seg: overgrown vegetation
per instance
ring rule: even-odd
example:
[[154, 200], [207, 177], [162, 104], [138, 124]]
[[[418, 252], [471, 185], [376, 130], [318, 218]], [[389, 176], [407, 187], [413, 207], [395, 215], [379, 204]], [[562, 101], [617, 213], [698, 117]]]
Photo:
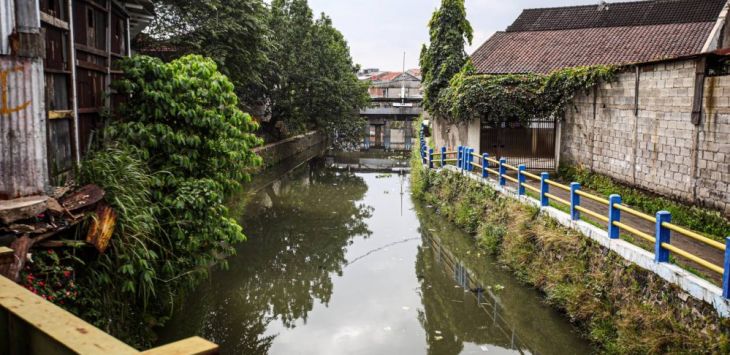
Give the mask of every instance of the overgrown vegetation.
[[418, 184], [414, 181], [416, 196], [439, 209], [439, 213], [466, 230], [475, 234], [482, 248], [496, 255], [500, 263], [508, 267], [523, 281], [541, 289], [550, 304], [562, 310], [585, 331], [585, 335], [605, 353], [727, 353], [730, 349], [730, 321], [720, 318], [712, 306], [696, 300], [654, 274], [635, 266], [576, 232], [566, 229], [547, 217], [542, 216], [537, 209], [499, 195], [489, 187], [454, 173], [436, 173], [425, 169], [415, 161], [412, 165], [414, 176], [419, 176]]
[[85, 248], [74, 249], [67, 262], [74, 266], [79, 296], [65, 306], [114, 336], [138, 347], [148, 347], [155, 340], [154, 329], [167, 321], [179, 296], [196, 285], [215, 265], [226, 267], [225, 258], [235, 252], [234, 246], [245, 239], [241, 226], [229, 216], [223, 201], [226, 195], [238, 189], [241, 182], [246, 181], [251, 168], [260, 164], [260, 158], [250, 150], [261, 143], [252, 133], [257, 127], [249, 115], [240, 111], [232, 83], [218, 71], [214, 61], [191, 54], [169, 63], [154, 58], [139, 56], [123, 60], [124, 78], [113, 85], [128, 98], [115, 121], [105, 131], [103, 143], [84, 160], [78, 175], [80, 184], [94, 183], [106, 191], [105, 199], [116, 211], [118, 218], [109, 249], [100, 254]]
[[467, 62], [468, 56], [465, 50], [465, 43], [471, 44], [473, 37], [473, 31], [469, 22], [466, 18], [466, 12], [464, 0], [441, 0], [441, 6], [433, 14], [428, 24], [429, 28], [430, 44], [422, 47], [420, 57], [420, 64], [423, 76], [424, 108], [432, 112], [436, 106], [442, 90], [449, 86], [449, 82], [462, 68]]
[[448, 87], [441, 91], [437, 101], [432, 110], [441, 117], [457, 122], [479, 119], [485, 122], [516, 122], [549, 117], [560, 116], [575, 95], [602, 82], [609, 82], [614, 79], [616, 68], [607, 66], [577, 67], [557, 70], [548, 75], [531, 74], [485, 75], [477, 74], [473, 66], [469, 61], [459, 73], [452, 78]]
[[242, 107], [249, 112], [254, 112], [262, 122], [265, 133], [274, 140], [313, 129], [319, 129], [329, 133], [335, 143], [348, 144], [360, 138], [364, 122], [359, 118], [359, 109], [368, 106], [367, 84], [358, 80], [356, 74], [359, 68], [353, 63], [347, 43], [343, 36], [332, 24], [331, 19], [324, 14], [315, 19], [307, 0], [276, 0], [266, 3], [262, 0], [225, 0], [203, 1], [159, 0], [157, 4], [158, 14], [150, 29], [153, 38], [149, 39], [157, 46], [167, 46], [175, 48], [178, 54], [198, 53], [212, 58], [233, 82]]
[[608, 66], [575, 67], [557, 70], [548, 75], [532, 74], [479, 74], [464, 50], [465, 44], [472, 41], [472, 27], [467, 19], [463, 0], [442, 0], [440, 8], [435, 11], [429, 24], [430, 44], [422, 48], [420, 64], [423, 74], [424, 98], [424, 107], [433, 116], [455, 122], [462, 122], [477, 119], [490, 123], [507, 122], [523, 122], [530, 119], [537, 119], [560, 116], [567, 105], [580, 90], [587, 90], [602, 82], [609, 82], [614, 79], [616, 68]]
[[665, 210], [670, 212], [674, 223], [704, 234], [718, 241], [724, 242], [727, 233], [730, 229], [730, 222], [720, 212], [704, 209], [700, 207], [684, 204], [634, 188], [623, 185], [606, 176], [592, 172], [587, 169], [576, 166], [561, 166], [559, 171], [560, 178], [566, 181], [574, 181], [605, 196], [612, 194], [620, 194], [623, 202], [644, 212], [652, 215], [658, 211]]

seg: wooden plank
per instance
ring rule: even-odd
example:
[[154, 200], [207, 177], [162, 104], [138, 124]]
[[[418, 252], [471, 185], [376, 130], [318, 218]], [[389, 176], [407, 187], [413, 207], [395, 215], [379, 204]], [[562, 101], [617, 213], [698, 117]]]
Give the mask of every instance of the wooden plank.
[[41, 21], [51, 26], [59, 28], [68, 31], [70, 27], [69, 28], [69, 23], [44, 12], [41, 12]]
[[200, 337], [193, 337], [187, 339], [142, 352], [142, 354], [149, 355], [200, 355], [217, 354], [219, 350], [219, 346]]
[[43, 334], [62, 346], [76, 353], [85, 354], [134, 354], [139, 353], [135, 349], [57, 306], [45, 300], [6, 278], [0, 276], [0, 306], [16, 317], [21, 319], [31, 325], [34, 330]]

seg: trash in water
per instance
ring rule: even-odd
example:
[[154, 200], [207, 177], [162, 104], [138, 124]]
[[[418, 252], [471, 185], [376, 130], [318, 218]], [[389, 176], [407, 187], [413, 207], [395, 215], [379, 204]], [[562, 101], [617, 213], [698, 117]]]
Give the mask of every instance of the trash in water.
[[402, 309], [407, 311], [408, 310], [411, 308], [407, 306], [403, 306]]
[[435, 330], [434, 333], [438, 335], [440, 335], [443, 333], [441, 331], [437, 330]]
[[439, 341], [443, 339], [443, 337], [441, 336], [436, 336], [433, 338], [437, 341]]

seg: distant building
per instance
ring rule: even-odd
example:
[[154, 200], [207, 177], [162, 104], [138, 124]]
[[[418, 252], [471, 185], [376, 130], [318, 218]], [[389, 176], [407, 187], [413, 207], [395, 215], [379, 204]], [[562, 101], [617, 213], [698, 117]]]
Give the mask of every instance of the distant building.
[[412, 124], [422, 112], [421, 104], [423, 97], [420, 69], [411, 69], [405, 72], [382, 72], [375, 69], [366, 69], [359, 73], [360, 80], [366, 80], [370, 82], [369, 92], [372, 102], [371, 107], [361, 110], [360, 114], [369, 121], [366, 127], [366, 138], [364, 142], [365, 148], [380, 148], [397, 150], [404, 149], [410, 149], [412, 142]]

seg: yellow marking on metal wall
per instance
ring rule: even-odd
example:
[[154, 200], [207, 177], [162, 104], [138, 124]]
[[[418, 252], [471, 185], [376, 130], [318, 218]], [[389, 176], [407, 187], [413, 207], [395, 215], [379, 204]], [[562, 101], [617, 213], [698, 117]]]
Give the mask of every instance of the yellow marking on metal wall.
[[13, 107], [9, 107], [8, 98], [8, 77], [10, 73], [24, 72], [24, 68], [22, 66], [0, 71], [0, 115], [8, 115], [12, 113], [18, 112], [28, 107], [31, 103], [31, 101], [28, 101], [18, 106]]

